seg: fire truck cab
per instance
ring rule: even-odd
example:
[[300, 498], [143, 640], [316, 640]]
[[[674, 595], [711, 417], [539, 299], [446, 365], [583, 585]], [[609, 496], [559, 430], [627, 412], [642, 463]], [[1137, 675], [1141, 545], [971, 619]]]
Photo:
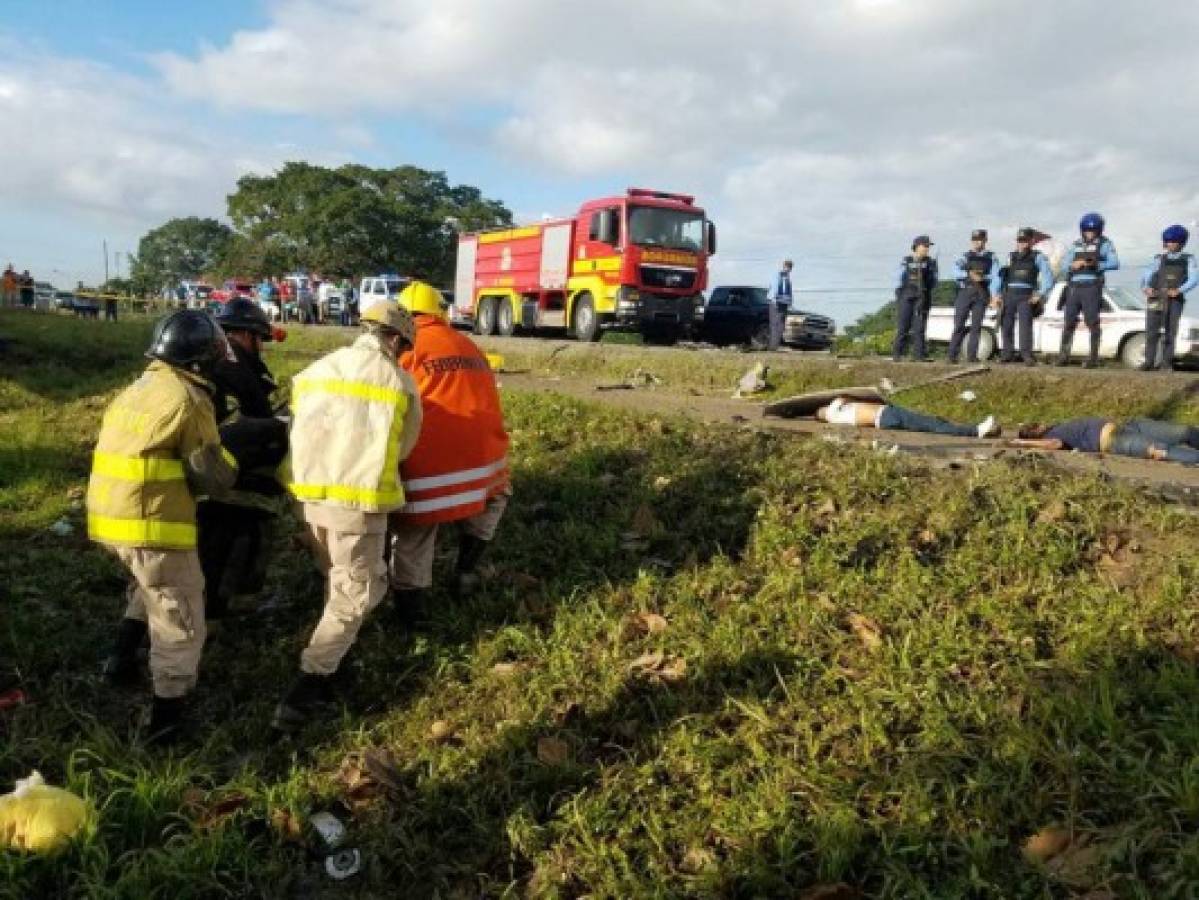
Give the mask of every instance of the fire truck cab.
[[455, 291], [456, 319], [472, 322], [476, 333], [509, 335], [520, 329], [563, 328], [582, 341], [597, 341], [605, 329], [637, 330], [649, 337], [669, 340], [689, 331], [703, 302], [702, 293], [707, 283], [708, 259], [716, 250], [716, 230], [691, 196], [630, 187], [625, 195], [587, 201], [573, 218], [551, 220], [525, 227], [463, 235], [459, 239]]

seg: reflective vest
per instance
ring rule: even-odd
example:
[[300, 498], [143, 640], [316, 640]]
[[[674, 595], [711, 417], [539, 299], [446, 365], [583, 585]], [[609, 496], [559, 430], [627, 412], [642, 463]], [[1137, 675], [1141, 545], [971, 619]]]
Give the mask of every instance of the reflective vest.
[[404, 494], [399, 482], [400, 441], [406, 417], [420, 407], [414, 384], [389, 355], [379, 337], [365, 333], [350, 346], [330, 353], [294, 376], [292, 387], [292, 427], [290, 437], [290, 491], [298, 501], [375, 513], [385, 513], [403, 506]]
[[1102, 254], [1105, 238], [1100, 237], [1097, 241], [1089, 243], [1085, 242], [1081, 239], [1076, 239], [1071, 246], [1070, 251], [1071, 262], [1081, 260], [1088, 264], [1084, 268], [1077, 270], [1069, 269], [1068, 279], [1069, 283], [1080, 282], [1089, 283], [1097, 281], [1103, 283], [1104, 275], [1099, 267], [1102, 260]]
[[88, 535], [93, 540], [114, 545], [171, 549], [195, 549], [197, 542], [195, 501], [186, 479], [184, 461], [206, 446], [221, 445], [212, 405], [205, 389], [183, 372], [155, 360], [138, 380], [119, 394], [105, 412], [94, 454], [87, 496]]
[[918, 258], [910, 255], [903, 258], [904, 272], [900, 292], [900, 296], [922, 299], [929, 296], [935, 286], [935, 264], [930, 257]]
[[1156, 291], [1176, 290], [1184, 284], [1189, 273], [1191, 255], [1187, 253], [1180, 253], [1176, 255], [1166, 254], [1158, 254], [1159, 266], [1152, 279], [1152, 286]]
[[416, 379], [425, 416], [419, 439], [401, 469], [407, 501], [401, 513], [407, 523], [430, 524], [462, 520], [481, 513], [490, 498], [506, 489], [509, 481], [508, 458], [509, 437], [505, 429], [496, 382], [484, 355], [472, 341], [435, 316], [417, 315], [418, 328], [414, 349], [401, 357], [401, 365]]

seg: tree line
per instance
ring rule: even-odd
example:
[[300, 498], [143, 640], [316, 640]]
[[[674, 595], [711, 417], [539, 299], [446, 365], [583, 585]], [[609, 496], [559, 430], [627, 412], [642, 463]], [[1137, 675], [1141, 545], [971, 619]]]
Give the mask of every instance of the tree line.
[[300, 270], [338, 278], [395, 271], [445, 285], [452, 281], [458, 233], [512, 225], [512, 215], [502, 202], [484, 197], [478, 187], [450, 184], [444, 173], [407, 165], [383, 170], [355, 164], [332, 168], [291, 161], [273, 175], [244, 175], [227, 199], [227, 214], [232, 226], [212, 218], [191, 217], [173, 218], [141, 237], [126, 287], [134, 293], [151, 294], [185, 279], [243, 277], [254, 279]]

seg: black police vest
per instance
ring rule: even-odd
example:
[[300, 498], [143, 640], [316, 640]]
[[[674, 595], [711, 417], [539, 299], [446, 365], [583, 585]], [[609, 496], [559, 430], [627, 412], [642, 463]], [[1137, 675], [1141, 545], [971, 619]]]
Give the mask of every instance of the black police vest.
[[1186, 281], [1192, 255], [1183, 253], [1173, 257], [1162, 254], [1157, 257], [1160, 262], [1159, 267], [1153, 278], [1153, 287], [1157, 290], [1173, 290], [1179, 288]]
[[932, 259], [927, 257], [921, 259], [908, 255], [903, 260], [905, 269], [901, 289], [901, 296], [919, 298], [930, 294], [935, 284]]
[[1074, 281], [1077, 276], [1084, 274], [1094, 274], [1099, 281], [1103, 281], [1103, 273], [1098, 269], [1103, 241], [1101, 237], [1099, 241], [1087, 243], [1077, 239], [1073, 244], [1071, 250], [1071, 261], [1083, 260], [1091, 264], [1086, 268], [1076, 271], [1071, 269], [1069, 275], [1069, 281]]
[[967, 251], [964, 255], [964, 268], [967, 273], [967, 278], [961, 281], [961, 287], [973, 283], [985, 283], [988, 279], [995, 261], [994, 254], [990, 251], [979, 252]]
[[1011, 253], [1005, 281], [1005, 287], [1012, 284], [1018, 284], [1034, 286], [1038, 284], [1038, 275], [1037, 254], [1034, 250], [1023, 254]]

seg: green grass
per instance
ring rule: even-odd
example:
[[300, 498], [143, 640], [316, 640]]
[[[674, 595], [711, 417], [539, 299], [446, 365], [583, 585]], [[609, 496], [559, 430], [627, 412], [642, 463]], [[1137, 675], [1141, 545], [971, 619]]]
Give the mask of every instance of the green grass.
[[[317, 616], [319, 582], [282, 527], [261, 612], [248, 613], [206, 650], [191, 745], [171, 753], [149, 752], [131, 738], [143, 696], [113, 692], [95, 680], [96, 665], [122, 606], [120, 567], [77, 533], [64, 539], [46, 531], [62, 515], [81, 527], [77, 498], [103, 402], [138, 370], [146, 328], [0, 316], [0, 331], [13, 339], [0, 357], [0, 453], [16, 464], [0, 467], [0, 690], [21, 684], [33, 703], [0, 714], [0, 784], [36, 769], [86, 796], [100, 809], [95, 827], [61, 856], [40, 859], [0, 851], [0, 897], [410, 896], [415, 897], [783, 897], [841, 881], [873, 897], [1068, 897], [1189, 897], [1199, 877], [1198, 561], [1194, 517], [1118, 485], [1020, 461], [946, 472], [868, 451], [626, 413], [552, 397], [507, 396], [516, 497], [490, 555], [487, 589], [468, 603], [438, 592], [429, 621], [415, 628], [371, 621], [345, 668], [337, 713], [293, 742], [274, 742], [264, 726]], [[344, 815], [365, 870], [341, 887], [271, 823], [331, 807]], [[399, 793], [340, 809], [349, 800], [335, 776], [347, 752], [386, 747], [401, 768]], [[1074, 830], [1075, 846], [1047, 868], [1024, 861], [1019, 848], [1028, 836], [1053, 823]], [[450, 740], [430, 737], [434, 721], [449, 723]], [[293, 350], [327, 337], [294, 335]], [[305, 361], [294, 353], [276, 360], [293, 370]]]

